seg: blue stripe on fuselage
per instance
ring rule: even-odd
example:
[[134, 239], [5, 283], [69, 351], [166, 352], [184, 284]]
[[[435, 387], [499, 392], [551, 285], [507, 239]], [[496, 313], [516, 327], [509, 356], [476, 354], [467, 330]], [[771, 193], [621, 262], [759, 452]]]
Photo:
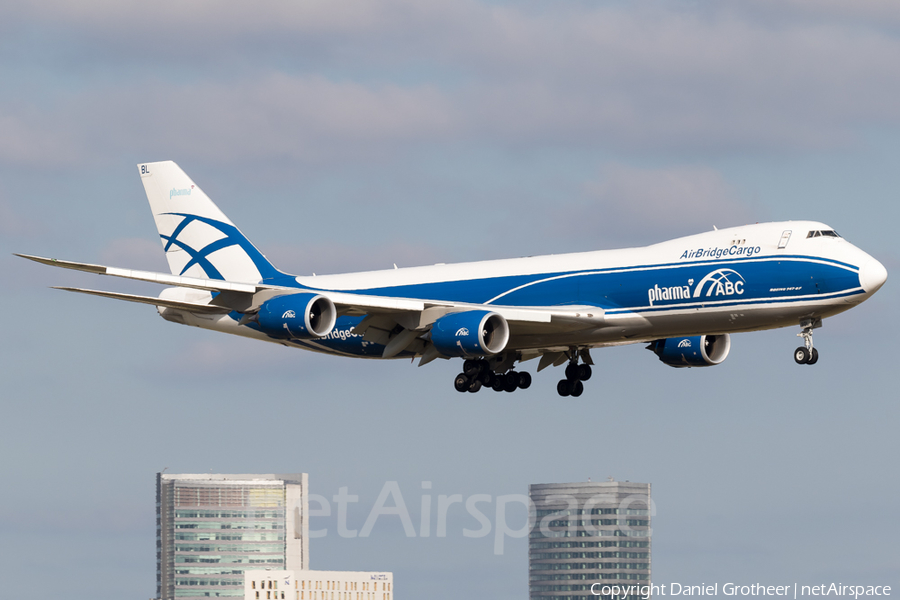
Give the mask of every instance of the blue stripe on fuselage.
[[532, 274], [416, 284], [345, 291], [377, 296], [524, 307], [538, 306], [590, 305], [610, 310], [618, 309], [637, 310], [648, 308], [655, 310], [676, 306], [701, 305], [731, 301], [745, 303], [800, 300], [814, 295], [822, 298], [861, 292], [857, 267], [837, 261], [805, 256], [764, 256], [742, 259], [701, 261], [565, 272]]
[[[700, 308], [725, 308], [836, 299], [864, 293], [860, 285], [858, 267], [837, 261], [805, 256], [764, 256], [729, 260], [711, 260], [578, 271], [495, 277], [354, 290], [350, 293], [381, 296], [522, 307], [537, 306], [586, 305], [601, 306], [609, 316], [633, 313], [654, 315]], [[338, 317], [333, 331], [327, 336], [310, 340], [289, 340], [293, 344], [311, 350], [350, 356], [380, 358], [385, 346], [367, 341], [351, 331], [364, 317]], [[235, 312], [231, 316], [238, 321], [242, 315]], [[254, 322], [249, 327], [259, 330]], [[399, 356], [412, 355], [406, 351]]]

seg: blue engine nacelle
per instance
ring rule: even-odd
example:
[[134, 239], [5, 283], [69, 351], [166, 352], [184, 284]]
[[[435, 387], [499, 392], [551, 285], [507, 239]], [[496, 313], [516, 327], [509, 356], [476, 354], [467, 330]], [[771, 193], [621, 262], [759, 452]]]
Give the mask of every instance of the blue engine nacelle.
[[262, 304], [257, 315], [257, 320], [260, 330], [273, 337], [284, 339], [310, 339], [324, 336], [330, 333], [335, 325], [337, 314], [336, 307], [330, 299], [321, 295], [310, 293], [297, 293], [271, 298]]
[[724, 361], [730, 350], [730, 337], [727, 333], [722, 335], [707, 335], [661, 339], [650, 343], [646, 348], [654, 351], [662, 362], [673, 367], [700, 367], [716, 365]]
[[435, 322], [431, 331], [431, 341], [439, 352], [446, 356], [465, 357], [485, 356], [499, 353], [505, 348], [509, 338], [509, 327], [505, 318], [494, 312], [476, 310], [449, 314], [442, 317]]

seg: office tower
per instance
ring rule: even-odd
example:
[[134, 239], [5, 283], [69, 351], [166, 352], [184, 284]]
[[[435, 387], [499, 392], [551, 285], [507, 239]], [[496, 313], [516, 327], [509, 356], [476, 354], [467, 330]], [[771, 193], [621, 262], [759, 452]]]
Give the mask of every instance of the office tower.
[[650, 526], [650, 484], [611, 481], [599, 483], [536, 484], [529, 486], [529, 495], [536, 509], [529, 540], [529, 588], [531, 600], [598, 600], [598, 594], [608, 599], [612, 594], [602, 592], [604, 585], [643, 586], [650, 584], [651, 531]]
[[380, 571], [284, 571], [246, 571], [244, 586], [244, 600], [332, 600], [337, 592], [337, 600], [393, 600], [393, 573]]
[[234, 475], [212, 474], [161, 474], [157, 476], [157, 596], [162, 600], [205, 597], [244, 597], [244, 571], [253, 569], [308, 570], [308, 533], [307, 474]]

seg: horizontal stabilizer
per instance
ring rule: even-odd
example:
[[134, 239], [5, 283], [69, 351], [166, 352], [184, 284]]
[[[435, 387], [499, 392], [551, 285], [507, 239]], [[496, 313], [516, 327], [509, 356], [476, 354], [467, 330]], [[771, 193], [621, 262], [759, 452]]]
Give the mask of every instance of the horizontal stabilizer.
[[155, 297], [135, 295], [131, 294], [66, 287], [53, 287], [53, 289], [57, 289], [127, 301], [188, 311], [193, 313], [216, 314], [227, 314], [231, 309], [211, 305], [164, 299]]
[[204, 290], [209, 291], [230, 291], [250, 293], [254, 293], [261, 289], [273, 289], [273, 286], [250, 284], [172, 275], [164, 273], [130, 270], [85, 263], [81, 263], [21, 254], [14, 255], [43, 264], [51, 266], [103, 275], [108, 275], [130, 279]]

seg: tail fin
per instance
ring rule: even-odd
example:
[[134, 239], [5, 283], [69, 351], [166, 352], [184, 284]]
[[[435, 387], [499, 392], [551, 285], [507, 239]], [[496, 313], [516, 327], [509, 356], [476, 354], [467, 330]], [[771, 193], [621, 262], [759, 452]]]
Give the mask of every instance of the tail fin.
[[171, 161], [138, 164], [141, 177], [172, 274], [230, 281], [253, 283], [274, 279], [286, 275], [276, 269], [184, 172], [177, 164]]

